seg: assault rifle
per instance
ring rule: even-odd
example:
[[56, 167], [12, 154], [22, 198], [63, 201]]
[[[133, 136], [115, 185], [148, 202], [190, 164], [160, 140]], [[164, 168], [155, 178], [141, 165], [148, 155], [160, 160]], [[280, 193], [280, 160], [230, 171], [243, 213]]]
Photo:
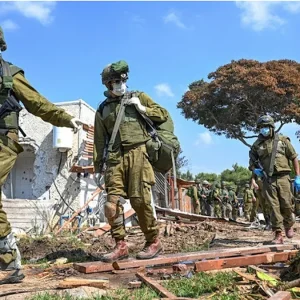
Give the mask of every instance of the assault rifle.
[[269, 177], [265, 170], [264, 169], [259, 159], [255, 157], [253, 153], [250, 152], [250, 157], [254, 163], [255, 168], [258, 168], [262, 170], [263, 174], [263, 179], [267, 181], [269, 183], [270, 178]]
[[[15, 112], [18, 114], [22, 109], [22, 107], [16, 99], [13, 94], [9, 93], [8, 97], [0, 108], [0, 119], [2, 119], [8, 115], [13, 112]], [[21, 132], [24, 137], [26, 136], [25, 132], [19, 127], [20, 132]]]

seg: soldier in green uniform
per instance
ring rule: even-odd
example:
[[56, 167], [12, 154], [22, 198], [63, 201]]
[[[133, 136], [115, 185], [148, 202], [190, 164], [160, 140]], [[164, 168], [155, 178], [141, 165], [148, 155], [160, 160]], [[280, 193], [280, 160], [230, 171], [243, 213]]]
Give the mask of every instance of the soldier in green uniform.
[[294, 182], [296, 190], [300, 190], [300, 171], [296, 152], [289, 139], [285, 136], [275, 133], [275, 125], [272, 117], [266, 115], [259, 118], [257, 122], [257, 127], [260, 132], [259, 136], [252, 146], [249, 155], [249, 169], [259, 177], [263, 178], [263, 188], [267, 200], [271, 207], [271, 217], [272, 229], [275, 234], [274, 244], [279, 244], [283, 243], [283, 237], [282, 233], [284, 230], [286, 235], [289, 239], [293, 237], [293, 226], [295, 222], [293, 211], [291, 186], [290, 181], [290, 174], [291, 170], [290, 163], [292, 161], [296, 176]]
[[228, 198], [228, 203], [231, 205], [232, 211], [231, 215], [229, 215], [229, 218], [233, 218], [231, 219], [236, 220], [238, 215], [238, 208], [239, 210], [238, 200], [233, 186], [231, 186], [229, 187]]
[[221, 186], [219, 182], [217, 182], [211, 193], [211, 196], [212, 202], [214, 206], [214, 216], [218, 218], [221, 218], [222, 214], [222, 207], [221, 209], [222, 202], [220, 194], [220, 190]]
[[208, 200], [210, 192], [210, 183], [206, 180], [204, 180], [202, 184], [202, 188], [200, 193], [201, 201], [201, 214], [204, 215], [209, 215], [208, 212], [209, 211], [213, 209], [209, 209], [206, 207], [210, 204], [208, 204]]
[[198, 187], [200, 184], [200, 180], [196, 178], [195, 183], [192, 187], [192, 193], [191, 197], [193, 202], [194, 209], [194, 213], [196, 214], [200, 214], [200, 202], [199, 191]]
[[128, 257], [128, 247], [125, 240], [125, 227], [123, 222], [124, 210], [121, 202], [122, 198], [129, 198], [130, 202], [138, 217], [140, 227], [144, 234], [146, 241], [144, 249], [136, 255], [138, 259], [148, 259], [157, 256], [162, 250], [162, 245], [159, 239], [159, 230], [151, 203], [151, 188], [155, 183], [154, 171], [150, 162], [146, 147], [147, 142], [152, 139], [140, 114], [144, 114], [156, 123], [162, 123], [168, 120], [168, 112], [156, 103], [145, 93], [139, 92], [137, 97], [132, 97], [127, 101], [123, 118], [116, 136], [112, 150], [108, 151], [106, 159], [107, 143], [111, 138], [122, 98], [127, 96], [127, 82], [129, 70], [128, 64], [124, 61], [118, 61], [105, 67], [101, 75], [103, 84], [108, 88], [104, 93], [106, 100], [101, 103], [95, 115], [94, 132], [94, 158], [95, 180], [99, 186], [104, 163], [106, 163], [105, 180], [105, 186], [107, 193], [107, 198], [104, 209], [106, 218], [111, 227], [112, 236], [115, 240], [116, 245], [113, 251], [104, 255], [101, 260], [109, 262]]
[[[16, 161], [18, 154], [24, 151], [22, 147], [18, 142], [19, 117], [17, 111], [8, 111], [0, 120], [0, 160], [1, 164], [0, 173], [0, 271], [7, 273], [7, 277], [13, 276], [15, 282], [21, 281], [24, 277], [21, 271], [21, 258], [16, 241], [12, 233], [12, 229], [2, 205], [1, 196], [1, 189]], [[0, 106], [6, 107], [7, 100], [10, 94], [18, 101], [22, 102], [29, 113], [39, 117], [44, 121], [50, 123], [55, 126], [73, 128], [75, 132], [82, 123], [79, 119], [73, 117], [47, 100], [35, 90], [24, 76], [24, 71], [16, 66], [3, 60], [1, 53], [7, 49], [2, 29], [0, 26]]]
[[250, 221], [250, 216], [252, 209], [253, 204], [256, 200], [256, 199], [252, 190], [251, 188], [250, 190], [250, 186], [249, 184], [245, 184], [244, 197], [243, 196], [244, 204], [244, 214], [246, 221]]
[[222, 218], [226, 218], [229, 213], [229, 210], [232, 211], [232, 207], [231, 209], [230, 204], [228, 207], [228, 191], [226, 185], [224, 181], [222, 181], [221, 184], [220, 197], [222, 201], [221, 210], [222, 208]]

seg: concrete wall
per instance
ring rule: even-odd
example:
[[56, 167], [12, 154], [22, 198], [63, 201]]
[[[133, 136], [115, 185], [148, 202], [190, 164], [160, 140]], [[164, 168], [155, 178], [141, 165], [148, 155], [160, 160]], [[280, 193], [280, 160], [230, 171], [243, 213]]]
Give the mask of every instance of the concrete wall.
[[[8, 203], [17, 199], [38, 199], [42, 201], [46, 201], [49, 210], [49, 202], [54, 215], [60, 216], [68, 213], [72, 213], [62, 199], [75, 210], [82, 206], [96, 189], [96, 186], [91, 178], [78, 178], [76, 174], [68, 172], [74, 163], [82, 165], [89, 165], [90, 161], [81, 157], [80, 153], [83, 148], [83, 141], [86, 137], [86, 132], [81, 129], [77, 134], [73, 133], [73, 145], [70, 151], [62, 153], [53, 148], [53, 126], [32, 115], [23, 109], [20, 114], [20, 126], [28, 136], [24, 137], [20, 134], [20, 142], [24, 148], [24, 152], [19, 155], [18, 159], [3, 188], [3, 199], [7, 199], [5, 202], [7, 207], [13, 207]], [[82, 100], [55, 104], [59, 106], [75, 117], [79, 118], [88, 124], [93, 124], [95, 114], [95, 110]], [[14, 219], [13, 214], [8, 212], [12, 221]], [[61, 164], [59, 174], [58, 173], [58, 167], [61, 160]], [[21, 206], [20, 200], [17, 205]], [[98, 202], [96, 198], [94, 205]]]

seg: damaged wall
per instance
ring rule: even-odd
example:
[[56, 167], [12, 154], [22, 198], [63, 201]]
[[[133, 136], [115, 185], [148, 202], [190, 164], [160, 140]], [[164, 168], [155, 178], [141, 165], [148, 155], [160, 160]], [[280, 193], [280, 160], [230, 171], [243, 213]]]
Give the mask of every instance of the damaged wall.
[[[46, 201], [52, 203], [53, 213], [59, 216], [68, 213], [67, 207], [62, 200], [62, 198], [75, 210], [82, 206], [94, 191], [96, 187], [93, 181], [89, 178], [77, 178], [77, 174], [68, 172], [72, 165], [80, 158], [80, 165], [85, 163], [78, 154], [83, 147], [83, 140], [86, 136], [86, 132], [81, 129], [75, 135], [72, 131], [73, 137], [73, 146], [70, 151], [62, 153], [53, 148], [53, 126], [39, 118], [32, 115], [24, 108], [20, 114], [20, 126], [28, 136], [24, 137], [20, 134], [19, 139], [25, 151], [20, 154], [15, 165], [3, 187], [3, 199], [37, 199]], [[79, 118], [88, 124], [93, 124], [94, 120], [95, 110], [82, 100], [59, 103], [55, 104], [61, 107], [75, 117]], [[61, 165], [59, 175], [57, 172], [61, 160]]]

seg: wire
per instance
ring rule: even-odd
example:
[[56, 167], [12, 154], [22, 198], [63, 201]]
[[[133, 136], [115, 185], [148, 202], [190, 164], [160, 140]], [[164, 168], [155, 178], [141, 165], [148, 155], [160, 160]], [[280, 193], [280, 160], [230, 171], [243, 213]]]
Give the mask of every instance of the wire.
[[[71, 207], [70, 206], [65, 200], [61, 194], [57, 186], [56, 187], [55, 179], [54, 181], [54, 185], [61, 199], [68, 208], [73, 212], [75, 212], [75, 210]], [[57, 176], [59, 175], [61, 166], [63, 153], [61, 152], [60, 160], [59, 163], [57, 172]]]

